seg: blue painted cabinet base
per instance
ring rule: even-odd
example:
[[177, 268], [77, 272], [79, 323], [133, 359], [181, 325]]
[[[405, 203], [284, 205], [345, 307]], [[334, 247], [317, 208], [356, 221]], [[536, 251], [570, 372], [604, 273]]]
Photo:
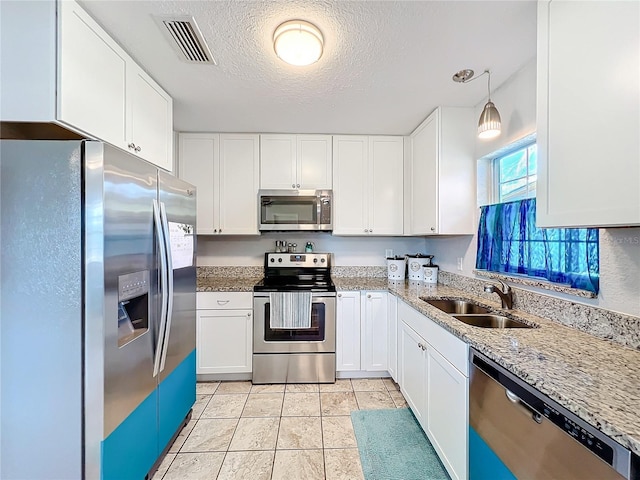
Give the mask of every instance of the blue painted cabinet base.
[[102, 480], [139, 480], [144, 479], [179, 427], [195, 402], [196, 372], [195, 367], [195, 350], [193, 350], [177, 368], [102, 442]]

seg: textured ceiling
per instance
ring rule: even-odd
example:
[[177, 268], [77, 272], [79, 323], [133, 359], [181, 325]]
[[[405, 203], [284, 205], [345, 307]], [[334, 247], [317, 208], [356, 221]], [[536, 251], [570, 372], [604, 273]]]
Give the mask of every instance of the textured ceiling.
[[[487, 68], [492, 69], [492, 88], [497, 87], [536, 55], [536, 1], [331, 1], [309, 0], [273, 1], [145, 1], [84, 0], [81, 5], [174, 97], [174, 126], [177, 131], [376, 134], [409, 134], [437, 105], [474, 106], [486, 100], [486, 77], [470, 84], [456, 84], [451, 79], [452, 74], [463, 68], [473, 68], [477, 75]], [[308, 20], [320, 27], [325, 39], [324, 54], [317, 63], [307, 67], [292, 67], [279, 60], [273, 52], [272, 33], [281, 22], [296, 18]], [[179, 60], [151, 15], [186, 15], [194, 16], [218, 65], [193, 65]]]

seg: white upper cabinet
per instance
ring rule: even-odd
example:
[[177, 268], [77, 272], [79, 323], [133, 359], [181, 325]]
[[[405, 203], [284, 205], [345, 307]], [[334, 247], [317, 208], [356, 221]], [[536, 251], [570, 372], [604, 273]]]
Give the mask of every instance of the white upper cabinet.
[[266, 134], [260, 136], [260, 189], [332, 189], [331, 135], [294, 135]]
[[[57, 123], [86, 137], [105, 141], [170, 171], [173, 163], [172, 98], [138, 66], [131, 58], [78, 4], [70, 0], [58, 1], [51, 0], [38, 2], [0, 2], [3, 37], [1, 48], [1, 71], [0, 116], [2, 121]], [[12, 38], [9, 43], [3, 38]]]
[[94, 133], [102, 139], [121, 148], [126, 149], [127, 135], [127, 119], [126, 100], [128, 60], [126, 55], [112, 39], [74, 2], [61, 2], [59, 6], [60, 12], [58, 99], [58, 119], [69, 125], [76, 126], [84, 131]]
[[406, 194], [409, 212], [409, 220], [405, 233], [409, 235], [460, 234], [475, 234], [474, 213], [476, 203], [475, 164], [474, 157], [475, 121], [473, 109], [458, 107], [438, 107], [410, 136], [410, 150], [406, 167], [408, 182]]
[[181, 178], [197, 186], [197, 234], [253, 235], [258, 235], [257, 202], [259, 175], [259, 136], [251, 134], [209, 134], [183, 133], [179, 136], [179, 170]]
[[127, 149], [131, 152], [169, 171], [173, 170], [173, 116], [172, 99], [155, 81], [136, 65], [129, 65], [128, 78], [128, 122]]
[[554, 0], [538, 2], [537, 107], [538, 180], [537, 189], [537, 225], [543, 227], [581, 227], [640, 226], [640, 54], [640, 3], [636, 1], [602, 2], [579, 2]]
[[403, 138], [394, 136], [333, 136], [333, 157], [334, 161], [333, 176], [334, 193], [333, 230], [334, 235], [403, 235]]

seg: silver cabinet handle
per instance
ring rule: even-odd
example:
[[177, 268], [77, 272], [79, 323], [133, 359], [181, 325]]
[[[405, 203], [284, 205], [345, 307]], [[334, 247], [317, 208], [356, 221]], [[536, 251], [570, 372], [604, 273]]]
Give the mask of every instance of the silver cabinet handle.
[[218, 233], [222, 233], [222, 228], [220, 228], [218, 232]]
[[364, 232], [367, 233], [368, 231], [368, 229], [364, 229]]
[[434, 231], [435, 233], [436, 229], [435, 227], [431, 227], [430, 229], [433, 233]]
[[343, 294], [339, 293], [337, 295], [339, 298], [343, 296], [341, 295]]
[[367, 298], [371, 299], [369, 298], [372, 298], [371, 294], [369, 294], [368, 293]]
[[217, 233], [219, 231], [216, 229], [214, 229], [214, 233]]
[[134, 143], [130, 143], [127, 145], [129, 149], [135, 149], [136, 147]]
[[292, 184], [292, 188], [295, 188], [295, 184]]
[[135, 152], [139, 152], [141, 151], [141, 147], [139, 146], [137, 146], [134, 148]]
[[229, 303], [229, 300], [217, 300], [218, 305], [225, 305]]
[[299, 188], [300, 188], [300, 184], [297, 184], [296, 187]]
[[247, 313], [247, 316], [250, 317], [251, 316], [251, 312]]

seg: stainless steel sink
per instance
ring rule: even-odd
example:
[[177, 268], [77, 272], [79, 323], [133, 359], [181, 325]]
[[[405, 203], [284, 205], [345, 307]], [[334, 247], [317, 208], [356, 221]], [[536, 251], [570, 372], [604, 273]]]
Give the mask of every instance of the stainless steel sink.
[[454, 313], [453, 317], [467, 324], [474, 326], [485, 328], [534, 328], [533, 326], [507, 317], [493, 314], [471, 315], [455, 315]]
[[424, 301], [446, 313], [451, 314], [485, 314], [490, 313], [490, 309], [481, 306], [474, 303], [462, 300], [453, 300], [439, 299], [427, 300], [425, 299]]

